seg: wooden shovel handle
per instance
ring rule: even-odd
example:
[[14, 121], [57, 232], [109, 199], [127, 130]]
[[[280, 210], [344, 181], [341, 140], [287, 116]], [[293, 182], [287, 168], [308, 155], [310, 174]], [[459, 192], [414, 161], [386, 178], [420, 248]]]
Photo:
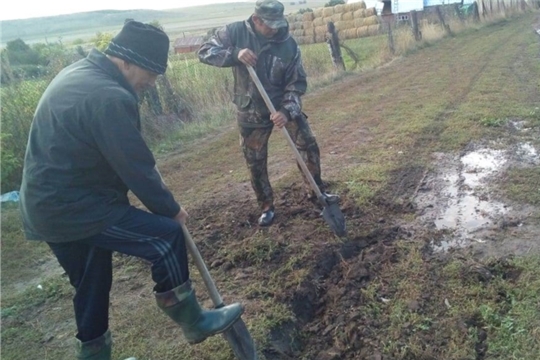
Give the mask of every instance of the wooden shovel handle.
[[189, 232], [184, 224], [182, 224], [182, 229], [184, 233], [185, 237], [186, 246], [196, 266], [199, 271], [208, 290], [210, 297], [216, 308], [224, 306], [223, 301], [211, 276], [202, 257], [191, 236]]

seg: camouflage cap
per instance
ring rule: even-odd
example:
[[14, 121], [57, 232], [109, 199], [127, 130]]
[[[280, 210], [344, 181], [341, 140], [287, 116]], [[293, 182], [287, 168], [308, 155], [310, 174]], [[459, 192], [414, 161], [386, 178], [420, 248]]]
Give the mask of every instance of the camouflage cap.
[[267, 26], [271, 28], [276, 29], [287, 26], [287, 22], [284, 16], [284, 5], [280, 2], [276, 0], [257, 0], [255, 8], [255, 14], [262, 19]]

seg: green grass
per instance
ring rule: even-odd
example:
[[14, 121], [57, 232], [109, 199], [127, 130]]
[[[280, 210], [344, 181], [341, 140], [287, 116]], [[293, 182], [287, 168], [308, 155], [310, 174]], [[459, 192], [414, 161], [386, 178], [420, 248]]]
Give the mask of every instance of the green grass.
[[530, 168], [512, 168], [507, 171], [504, 182], [500, 187], [510, 199], [523, 203], [534, 205], [540, 205], [540, 168], [536, 167], [532, 167]]
[[[483, 266], [471, 258], [450, 259], [442, 262], [422, 255], [421, 244], [413, 243], [398, 243], [396, 256], [398, 261], [380, 272], [380, 276], [361, 292], [367, 304], [362, 313], [366, 321], [374, 323], [374, 328], [379, 329], [377, 336], [386, 355], [396, 359], [417, 359], [435, 356], [448, 360], [476, 358], [475, 347], [479, 330], [487, 332], [487, 349], [486, 359], [534, 359], [540, 350], [539, 318], [535, 315], [540, 298], [540, 282], [537, 269], [540, 264], [540, 257], [536, 255], [504, 261], [495, 260], [487, 261], [485, 267], [493, 277], [488, 281], [479, 281], [475, 266]], [[433, 345], [445, 338], [446, 345], [440, 349]], [[515, 279], [508, 275], [513, 273], [521, 275]], [[385, 301], [381, 301], [381, 292], [385, 294]]]

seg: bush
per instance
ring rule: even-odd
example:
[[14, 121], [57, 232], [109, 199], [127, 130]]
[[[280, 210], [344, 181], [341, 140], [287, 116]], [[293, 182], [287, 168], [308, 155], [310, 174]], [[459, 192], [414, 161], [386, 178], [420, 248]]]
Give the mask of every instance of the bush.
[[1, 144], [2, 148], [1, 157], [1, 170], [2, 192], [14, 190], [18, 190], [22, 176], [22, 169], [25, 151], [30, 127], [37, 104], [41, 96], [50, 80], [26, 80], [28, 81], [15, 82], [1, 88], [1, 115], [2, 123]]
[[330, 0], [329, 2], [324, 5], [324, 7], [332, 7], [338, 5], [344, 4], [347, 3], [343, 0]]

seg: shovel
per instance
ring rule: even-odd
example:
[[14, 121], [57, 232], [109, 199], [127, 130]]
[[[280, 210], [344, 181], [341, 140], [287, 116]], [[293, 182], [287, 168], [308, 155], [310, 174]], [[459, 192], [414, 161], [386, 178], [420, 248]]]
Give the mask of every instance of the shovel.
[[[323, 208], [322, 216], [335, 234], [340, 237], [344, 237], [346, 234], [346, 227], [345, 220], [337, 201], [329, 201], [322, 193], [312, 176], [296, 146], [286, 128], [284, 127], [281, 129], [289, 144], [293, 150], [296, 157], [297, 161], [315, 193], [320, 204]], [[264, 100], [269, 110], [272, 114], [276, 112], [276, 110], [252, 66], [246, 65], [248, 71], [252, 79]]]
[[[238, 360], [257, 360], [256, 346], [243, 320], [240, 318], [235, 322], [233, 326], [224, 332], [223, 336], [229, 344]], [[185, 236], [186, 246], [193, 259], [195, 264], [201, 275], [209, 293], [211, 299], [216, 309], [224, 306], [223, 301], [197, 248], [186, 227], [182, 223], [182, 228]]]

